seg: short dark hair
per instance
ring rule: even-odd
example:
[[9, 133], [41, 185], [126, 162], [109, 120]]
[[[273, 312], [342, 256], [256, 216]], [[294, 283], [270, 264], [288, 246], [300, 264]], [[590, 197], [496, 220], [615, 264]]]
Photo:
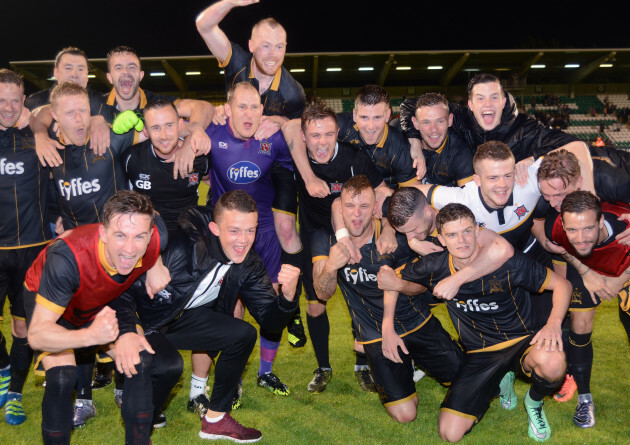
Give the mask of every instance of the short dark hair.
[[470, 209], [466, 206], [462, 204], [458, 203], [449, 203], [441, 209], [438, 213], [436, 217], [436, 228], [439, 234], [442, 234], [442, 229], [444, 225], [450, 222], [466, 218], [471, 220], [476, 225], [476, 221], [474, 215]]
[[414, 187], [402, 187], [394, 191], [390, 198], [388, 208], [388, 213], [387, 217], [391, 225], [396, 228], [400, 227], [406, 224], [413, 215], [422, 213], [428, 204], [426, 196], [418, 189]]
[[258, 28], [262, 25], [267, 25], [271, 28], [274, 29], [279, 27], [280, 28], [286, 33], [286, 31], [284, 27], [274, 18], [270, 17], [268, 17], [257, 22], [252, 28], [251, 36], [253, 37], [254, 34]]
[[596, 215], [598, 221], [602, 214], [601, 204], [597, 196], [588, 191], [579, 190], [568, 194], [561, 203], [561, 214], [563, 217], [565, 213], [583, 213], [589, 210], [595, 211]]
[[129, 46], [123, 45], [119, 45], [121, 46], [117, 46], [108, 52], [107, 57], [107, 63], [108, 71], [111, 71], [110, 64], [111, 58], [116, 55], [127, 53], [134, 55], [140, 62], [140, 57], [135, 49]]
[[355, 108], [359, 105], [366, 105], [371, 106], [376, 105], [380, 103], [386, 103], [389, 108], [390, 102], [390, 97], [387, 91], [382, 87], [378, 85], [364, 85], [358, 92], [355, 101]]
[[502, 85], [500, 79], [496, 75], [488, 73], [477, 73], [472, 77], [468, 83], [467, 88], [469, 99], [471, 98], [472, 90], [474, 86], [478, 84], [489, 83], [497, 83], [501, 86], [501, 90], [504, 95], [507, 95]]
[[444, 105], [448, 110], [449, 106], [448, 101], [444, 95], [440, 93], [434, 92], [428, 92], [419, 96], [416, 103], [416, 111], [423, 107], [429, 107], [437, 105]]
[[259, 94], [259, 92], [257, 88], [247, 81], [242, 81], [237, 83], [236, 83], [231, 86], [227, 93], [227, 102], [231, 104], [234, 97], [235, 93], [238, 88], [243, 88], [250, 89], [254, 91], [258, 94]]
[[481, 160], [489, 159], [495, 161], [502, 161], [510, 159], [514, 160], [514, 156], [510, 148], [505, 143], [498, 141], [489, 141], [478, 146], [473, 158], [473, 167], [475, 168]]
[[24, 89], [24, 83], [22, 75], [19, 74], [9, 69], [0, 69], [0, 83], [9, 83], [14, 84], [23, 89]]
[[342, 194], [344, 191], [348, 193], [353, 197], [360, 194], [363, 190], [368, 189], [373, 190], [372, 186], [366, 175], [360, 174], [362, 175], [356, 175], [345, 181], [342, 187]]
[[56, 55], [54, 64], [55, 68], [58, 68], [61, 62], [61, 58], [66, 54], [78, 56], [85, 58], [87, 64], [87, 58], [86, 53], [82, 50], [76, 47], [69, 46], [64, 48], [60, 51]]
[[213, 215], [213, 222], [218, 223], [224, 211], [229, 210], [236, 210], [243, 213], [257, 213], [258, 209], [255, 200], [246, 192], [242, 190], [233, 190], [227, 192], [222, 195], [214, 206]]
[[137, 213], [149, 216], [152, 226], [154, 222], [154, 217], [155, 213], [153, 205], [149, 196], [132, 190], [120, 190], [106, 201], [103, 207], [102, 216], [103, 225], [107, 226], [116, 215]]
[[337, 116], [333, 109], [324, 105], [319, 104], [315, 104], [308, 107], [303, 111], [301, 118], [301, 125], [302, 131], [306, 131], [306, 127], [310, 122], [315, 121], [322, 120], [328, 118], [332, 118], [337, 126], [338, 125]]
[[83, 95], [89, 99], [89, 94], [85, 88], [77, 84], [72, 82], [66, 81], [57, 84], [52, 90], [50, 94], [50, 103], [53, 108], [55, 107], [57, 102], [61, 97], [66, 96]]
[[565, 187], [577, 180], [581, 176], [581, 171], [577, 157], [572, 153], [564, 149], [562, 149], [547, 154], [543, 159], [537, 173], [538, 182], [555, 178], [560, 178]]
[[142, 111], [144, 117], [148, 111], [154, 109], [156, 110], [164, 108], [169, 108], [173, 109], [179, 119], [179, 114], [175, 105], [170, 100], [159, 98], [161, 99], [156, 99], [149, 102]]

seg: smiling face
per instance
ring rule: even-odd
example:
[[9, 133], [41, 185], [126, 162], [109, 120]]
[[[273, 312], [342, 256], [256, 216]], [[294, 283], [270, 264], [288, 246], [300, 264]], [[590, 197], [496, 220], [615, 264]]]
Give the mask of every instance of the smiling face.
[[515, 181], [514, 176], [515, 167], [514, 158], [504, 160], [500, 160], [484, 159], [477, 162], [475, 166], [475, 173], [472, 177], [480, 190], [484, 201], [489, 207], [496, 209], [504, 207], [506, 205], [513, 190]]
[[328, 117], [320, 120], [312, 120], [307, 123], [302, 135], [307, 147], [308, 155], [316, 162], [322, 164], [329, 162], [332, 158], [334, 154], [339, 129], [333, 118]]
[[343, 221], [351, 236], [358, 237], [364, 234], [371, 225], [373, 220], [372, 218], [375, 202], [375, 194], [372, 188], [367, 188], [362, 190], [360, 194], [353, 194], [356, 192], [342, 191], [341, 196], [341, 209]]
[[475, 253], [477, 249], [477, 236], [478, 228], [474, 221], [469, 218], [461, 218], [445, 223], [442, 227], [438, 238], [454, 258], [463, 262], [467, 262]]
[[58, 124], [65, 143], [80, 146], [84, 145], [87, 141], [89, 133], [90, 119], [90, 106], [87, 94], [72, 94], [59, 97], [53, 102], [51, 114]]
[[150, 241], [153, 230], [151, 222], [151, 217], [145, 214], [135, 213], [129, 214], [119, 214], [113, 215], [108, 224], [99, 226], [99, 231], [100, 239], [104, 244], [105, 258], [109, 265], [115, 268], [120, 275], [127, 275], [132, 272], [138, 262], [145, 254]]
[[0, 85], [0, 130], [5, 130], [16, 125], [20, 117], [23, 107], [25, 97], [23, 88], [13, 83], [6, 83], [2, 82]]
[[286, 32], [281, 26], [271, 27], [268, 23], [263, 23], [256, 27], [249, 42], [249, 51], [253, 54], [255, 70], [264, 75], [273, 77], [282, 66], [286, 50]]
[[258, 212], [243, 212], [236, 209], [225, 209], [218, 220], [209, 223], [209, 227], [212, 233], [219, 238], [220, 243], [224, 253], [229, 260], [237, 264], [242, 263], [253, 245], [255, 239], [258, 220]]
[[[570, 243], [580, 257], [587, 257], [591, 255], [601, 236], [602, 231], [605, 231], [604, 220], [603, 214], [598, 221], [597, 214], [594, 210], [587, 210], [581, 213], [566, 212], [562, 214], [562, 221], [564, 230]], [[602, 238], [605, 238], [605, 233]]]
[[69, 81], [79, 85], [84, 88], [87, 87], [88, 79], [88, 67], [86, 58], [80, 55], [67, 53], [62, 55], [54, 69], [53, 74], [58, 83]]
[[169, 106], [158, 108], [152, 108], [145, 111], [144, 116], [147, 133], [155, 150], [157, 155], [163, 158], [167, 158], [176, 146], [179, 140], [179, 131], [182, 124], [182, 120], [178, 116], [175, 110]]
[[139, 84], [145, 74], [141, 69], [140, 61], [137, 56], [131, 53], [123, 52], [116, 53], [111, 56], [109, 61], [107, 77], [109, 81], [113, 85], [117, 98], [127, 101], [137, 98], [139, 101]]
[[259, 126], [262, 118], [263, 109], [260, 96], [256, 90], [250, 86], [238, 86], [234, 92], [229, 103], [225, 103], [225, 112], [229, 120], [229, 126], [235, 136], [241, 139], [246, 140], [253, 137]]
[[480, 127], [485, 131], [490, 131], [497, 127], [501, 120], [502, 112], [506, 102], [506, 98], [503, 93], [501, 85], [497, 82], [488, 82], [474, 85], [471, 91], [468, 105]]
[[424, 106], [416, 110], [415, 115], [412, 119], [413, 125], [420, 133], [423, 141], [430, 149], [435, 150], [439, 149], [442, 145], [448, 134], [448, 128], [452, 125], [453, 117], [447, 106], [440, 104], [430, 106]]
[[382, 102], [375, 105], [371, 105], [357, 104], [353, 111], [353, 117], [361, 137], [366, 144], [371, 145], [377, 144], [382, 138], [390, 116], [389, 104]]

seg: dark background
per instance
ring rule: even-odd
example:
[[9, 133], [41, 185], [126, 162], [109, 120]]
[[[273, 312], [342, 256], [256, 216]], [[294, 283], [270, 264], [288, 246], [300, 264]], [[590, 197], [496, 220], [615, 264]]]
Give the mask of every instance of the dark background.
[[[593, 3], [584, 9], [575, 2], [553, 1], [501, 1], [469, 2], [385, 1], [378, 7], [369, 7], [366, 1], [297, 1], [263, 0], [258, 4], [233, 10], [221, 24], [227, 35], [238, 43], [245, 45], [253, 23], [264, 17], [273, 16], [284, 25], [288, 33], [288, 52], [324, 52], [409, 50], [559, 48], [617, 48], [630, 46], [630, 9], [625, 2]], [[89, 58], [104, 58], [108, 50], [117, 45], [124, 44], [134, 47], [143, 56], [207, 55], [208, 51], [196, 30], [194, 23], [195, 16], [212, 2], [205, 1], [104, 1], [89, 5], [63, 1], [49, 2], [4, 0], [0, 12], [3, 43], [0, 52], [0, 66], [7, 67], [9, 61], [52, 59], [63, 46], [73, 45], [85, 49]]]

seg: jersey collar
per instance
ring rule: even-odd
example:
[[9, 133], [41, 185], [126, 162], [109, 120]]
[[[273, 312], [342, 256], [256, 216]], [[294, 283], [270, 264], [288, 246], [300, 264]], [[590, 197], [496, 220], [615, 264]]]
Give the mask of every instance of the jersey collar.
[[[115, 107], [118, 111], [118, 105], [116, 101], [115, 91], [116, 90], [112, 89], [109, 94], [107, 98], [107, 105]], [[143, 89], [139, 87], [140, 99], [139, 106], [136, 108], [140, 109], [144, 109], [145, 108], [147, 104], [147, 100], [146, 95]]]
[[[271, 84], [269, 88], [269, 90], [276, 91], [278, 91], [281, 79], [282, 70], [281, 66], [277, 71]], [[255, 62], [253, 56], [250, 61], [249, 78], [251, 79], [255, 78], [254, 69], [254, 64]]]

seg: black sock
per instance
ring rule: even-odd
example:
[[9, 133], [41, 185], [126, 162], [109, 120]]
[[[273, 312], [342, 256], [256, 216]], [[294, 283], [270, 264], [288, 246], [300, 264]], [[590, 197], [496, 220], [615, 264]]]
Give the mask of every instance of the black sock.
[[356, 357], [355, 365], [358, 366], [367, 366], [367, 358], [365, 354], [361, 352], [355, 351]]
[[141, 359], [139, 364], [135, 366], [137, 373], [129, 378], [125, 378], [123, 394], [123, 401], [121, 409], [121, 413], [125, 426], [126, 444], [148, 444], [151, 433], [154, 415], [153, 392], [151, 373], [153, 363], [151, 354], [143, 350], [140, 354]]
[[10, 358], [6, 348], [6, 340], [1, 331], [0, 334], [0, 369], [3, 369], [7, 367], [10, 363]]
[[73, 411], [72, 394], [75, 387], [77, 376], [77, 370], [75, 366], [57, 366], [46, 370], [46, 386], [42, 402], [42, 432], [45, 445], [54, 444], [69, 444], [71, 431], [72, 431]]
[[27, 377], [33, 356], [33, 352], [28, 343], [27, 338], [22, 338], [13, 336], [13, 342], [10, 355], [11, 369], [11, 380], [9, 388], [9, 392], [22, 393], [23, 388]]
[[577, 385], [578, 390], [578, 394], [585, 394], [590, 393], [590, 382], [593, 358], [593, 348], [591, 339], [592, 333], [582, 334], [577, 334], [571, 330], [567, 352], [567, 359], [571, 364], [571, 371]]
[[313, 317], [307, 314], [307, 322], [309, 333], [319, 368], [331, 368], [329, 353], [329, 339], [330, 327], [327, 312], [325, 312], [319, 316]]
[[529, 397], [534, 401], [542, 401], [545, 396], [553, 393], [562, 383], [563, 379], [553, 382], [543, 378], [537, 374], [533, 370], [531, 376], [532, 384], [529, 390]]

